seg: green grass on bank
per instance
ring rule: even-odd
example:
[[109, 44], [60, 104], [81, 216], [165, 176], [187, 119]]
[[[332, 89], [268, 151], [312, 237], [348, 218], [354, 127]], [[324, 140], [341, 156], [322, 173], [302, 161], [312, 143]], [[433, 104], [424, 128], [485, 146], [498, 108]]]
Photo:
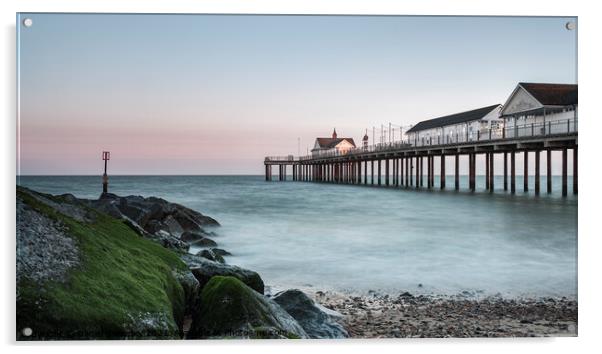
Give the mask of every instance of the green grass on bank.
[[186, 267], [177, 254], [139, 236], [121, 221], [95, 211], [96, 219], [90, 224], [77, 221], [58, 212], [30, 195], [21, 188], [17, 186], [17, 196], [23, 199], [26, 204], [51, 218], [58, 220], [67, 226], [69, 235], [75, 239], [80, 251], [80, 264], [69, 271], [66, 281], [40, 284], [27, 279], [18, 284], [17, 313], [17, 333], [26, 327], [32, 328], [32, 339], [65, 339], [94, 338], [115, 339], [127, 337], [140, 338], [160, 337], [171, 338], [179, 336], [184, 310], [184, 291], [173, 275], [173, 271], [185, 271]]

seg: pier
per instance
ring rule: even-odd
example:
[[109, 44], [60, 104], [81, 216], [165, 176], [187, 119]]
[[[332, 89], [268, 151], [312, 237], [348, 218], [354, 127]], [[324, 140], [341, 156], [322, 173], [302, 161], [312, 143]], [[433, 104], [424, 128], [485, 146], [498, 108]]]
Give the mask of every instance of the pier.
[[[400, 188], [424, 188], [425, 172], [427, 189], [447, 189], [446, 165], [447, 159], [453, 159], [454, 173], [454, 190], [460, 190], [460, 159], [468, 162], [468, 189], [476, 192], [476, 168], [478, 159], [484, 160], [485, 190], [493, 192], [495, 188], [495, 157], [501, 155], [503, 163], [503, 190], [516, 194], [516, 156], [520, 154], [523, 159], [523, 191], [529, 192], [529, 163], [534, 160], [534, 194], [541, 194], [541, 154], [546, 153], [546, 193], [552, 193], [552, 151], [561, 151], [561, 170], [562, 196], [568, 196], [568, 154], [572, 152], [572, 193], [578, 194], [578, 86], [571, 84], [532, 83], [519, 82], [503, 105], [495, 104], [471, 110], [422, 121], [407, 130], [399, 141], [391, 141], [391, 130], [389, 130], [389, 142], [384, 143], [384, 136], [381, 132], [381, 143], [369, 145], [367, 131], [363, 138], [361, 147], [356, 147], [353, 138], [339, 138], [335, 128], [331, 138], [317, 138], [311, 155], [305, 156], [265, 157], [265, 181], [272, 181], [272, 166], [279, 166], [278, 176], [280, 181], [286, 181], [288, 166], [292, 169], [292, 180], [297, 181], [376, 186]], [[435, 185], [436, 164], [439, 164], [439, 186]]]
[[[291, 155], [265, 157], [265, 181], [272, 181], [272, 166], [278, 166], [278, 181], [285, 181], [289, 170], [293, 181], [314, 182], [338, 184], [367, 185], [394, 188], [424, 188], [423, 180], [426, 172], [426, 189], [447, 189], [445, 162], [449, 159], [454, 159], [454, 190], [460, 190], [459, 177], [460, 160], [466, 160], [468, 165], [469, 191], [476, 191], [476, 159], [483, 159], [485, 163], [485, 189], [494, 192], [494, 156], [503, 155], [503, 189], [516, 194], [516, 154], [524, 155], [523, 161], [524, 191], [528, 191], [529, 187], [528, 183], [530, 155], [534, 155], [535, 171], [535, 194], [541, 193], [540, 172], [541, 154], [546, 153], [546, 193], [552, 193], [552, 151], [560, 151], [562, 156], [562, 196], [568, 195], [568, 155], [570, 150], [573, 156], [572, 173], [572, 193], [577, 194], [578, 166], [578, 123], [576, 113], [573, 118], [559, 121], [478, 131], [474, 140], [458, 136], [442, 140], [414, 141], [403, 141], [387, 144], [379, 144], [351, 149], [342, 153], [335, 151], [321, 154], [295, 157]], [[439, 185], [435, 186], [435, 163], [440, 163], [439, 176]]]

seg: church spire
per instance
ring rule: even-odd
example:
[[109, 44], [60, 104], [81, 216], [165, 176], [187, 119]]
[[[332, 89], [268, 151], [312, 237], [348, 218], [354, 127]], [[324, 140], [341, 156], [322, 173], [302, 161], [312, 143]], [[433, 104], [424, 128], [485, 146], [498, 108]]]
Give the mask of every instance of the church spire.
[[332, 136], [333, 139], [336, 139], [337, 137], [336, 128], [334, 128]]

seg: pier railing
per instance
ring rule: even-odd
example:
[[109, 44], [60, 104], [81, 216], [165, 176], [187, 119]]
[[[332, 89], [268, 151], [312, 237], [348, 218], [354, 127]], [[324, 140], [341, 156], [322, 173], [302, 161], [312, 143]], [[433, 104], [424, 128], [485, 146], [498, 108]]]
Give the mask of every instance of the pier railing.
[[345, 151], [339, 151], [335, 150], [315, 153], [311, 155], [299, 156], [296, 160], [293, 155], [281, 156], [267, 156], [264, 161], [277, 162], [288, 162], [305, 161], [320, 158], [336, 157], [343, 156], [376, 152], [384, 152], [418, 147], [454, 145], [466, 143], [500, 140], [511, 140], [520, 138], [537, 137], [574, 134], [578, 132], [578, 121], [576, 117], [569, 119], [536, 123], [524, 124], [498, 128], [487, 128], [474, 131], [453, 132], [442, 135], [401, 140], [395, 142], [374, 144], [369, 146], [353, 148]]

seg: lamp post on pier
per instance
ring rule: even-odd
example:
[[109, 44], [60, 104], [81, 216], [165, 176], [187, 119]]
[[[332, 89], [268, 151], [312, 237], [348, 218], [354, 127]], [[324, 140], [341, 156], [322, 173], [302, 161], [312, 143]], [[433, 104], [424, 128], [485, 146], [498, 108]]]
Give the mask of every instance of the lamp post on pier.
[[104, 161], [104, 173], [102, 177], [103, 189], [103, 194], [108, 192], [108, 184], [107, 165], [107, 161], [110, 160], [110, 152], [108, 151], [103, 151], [102, 154], [102, 158]]

